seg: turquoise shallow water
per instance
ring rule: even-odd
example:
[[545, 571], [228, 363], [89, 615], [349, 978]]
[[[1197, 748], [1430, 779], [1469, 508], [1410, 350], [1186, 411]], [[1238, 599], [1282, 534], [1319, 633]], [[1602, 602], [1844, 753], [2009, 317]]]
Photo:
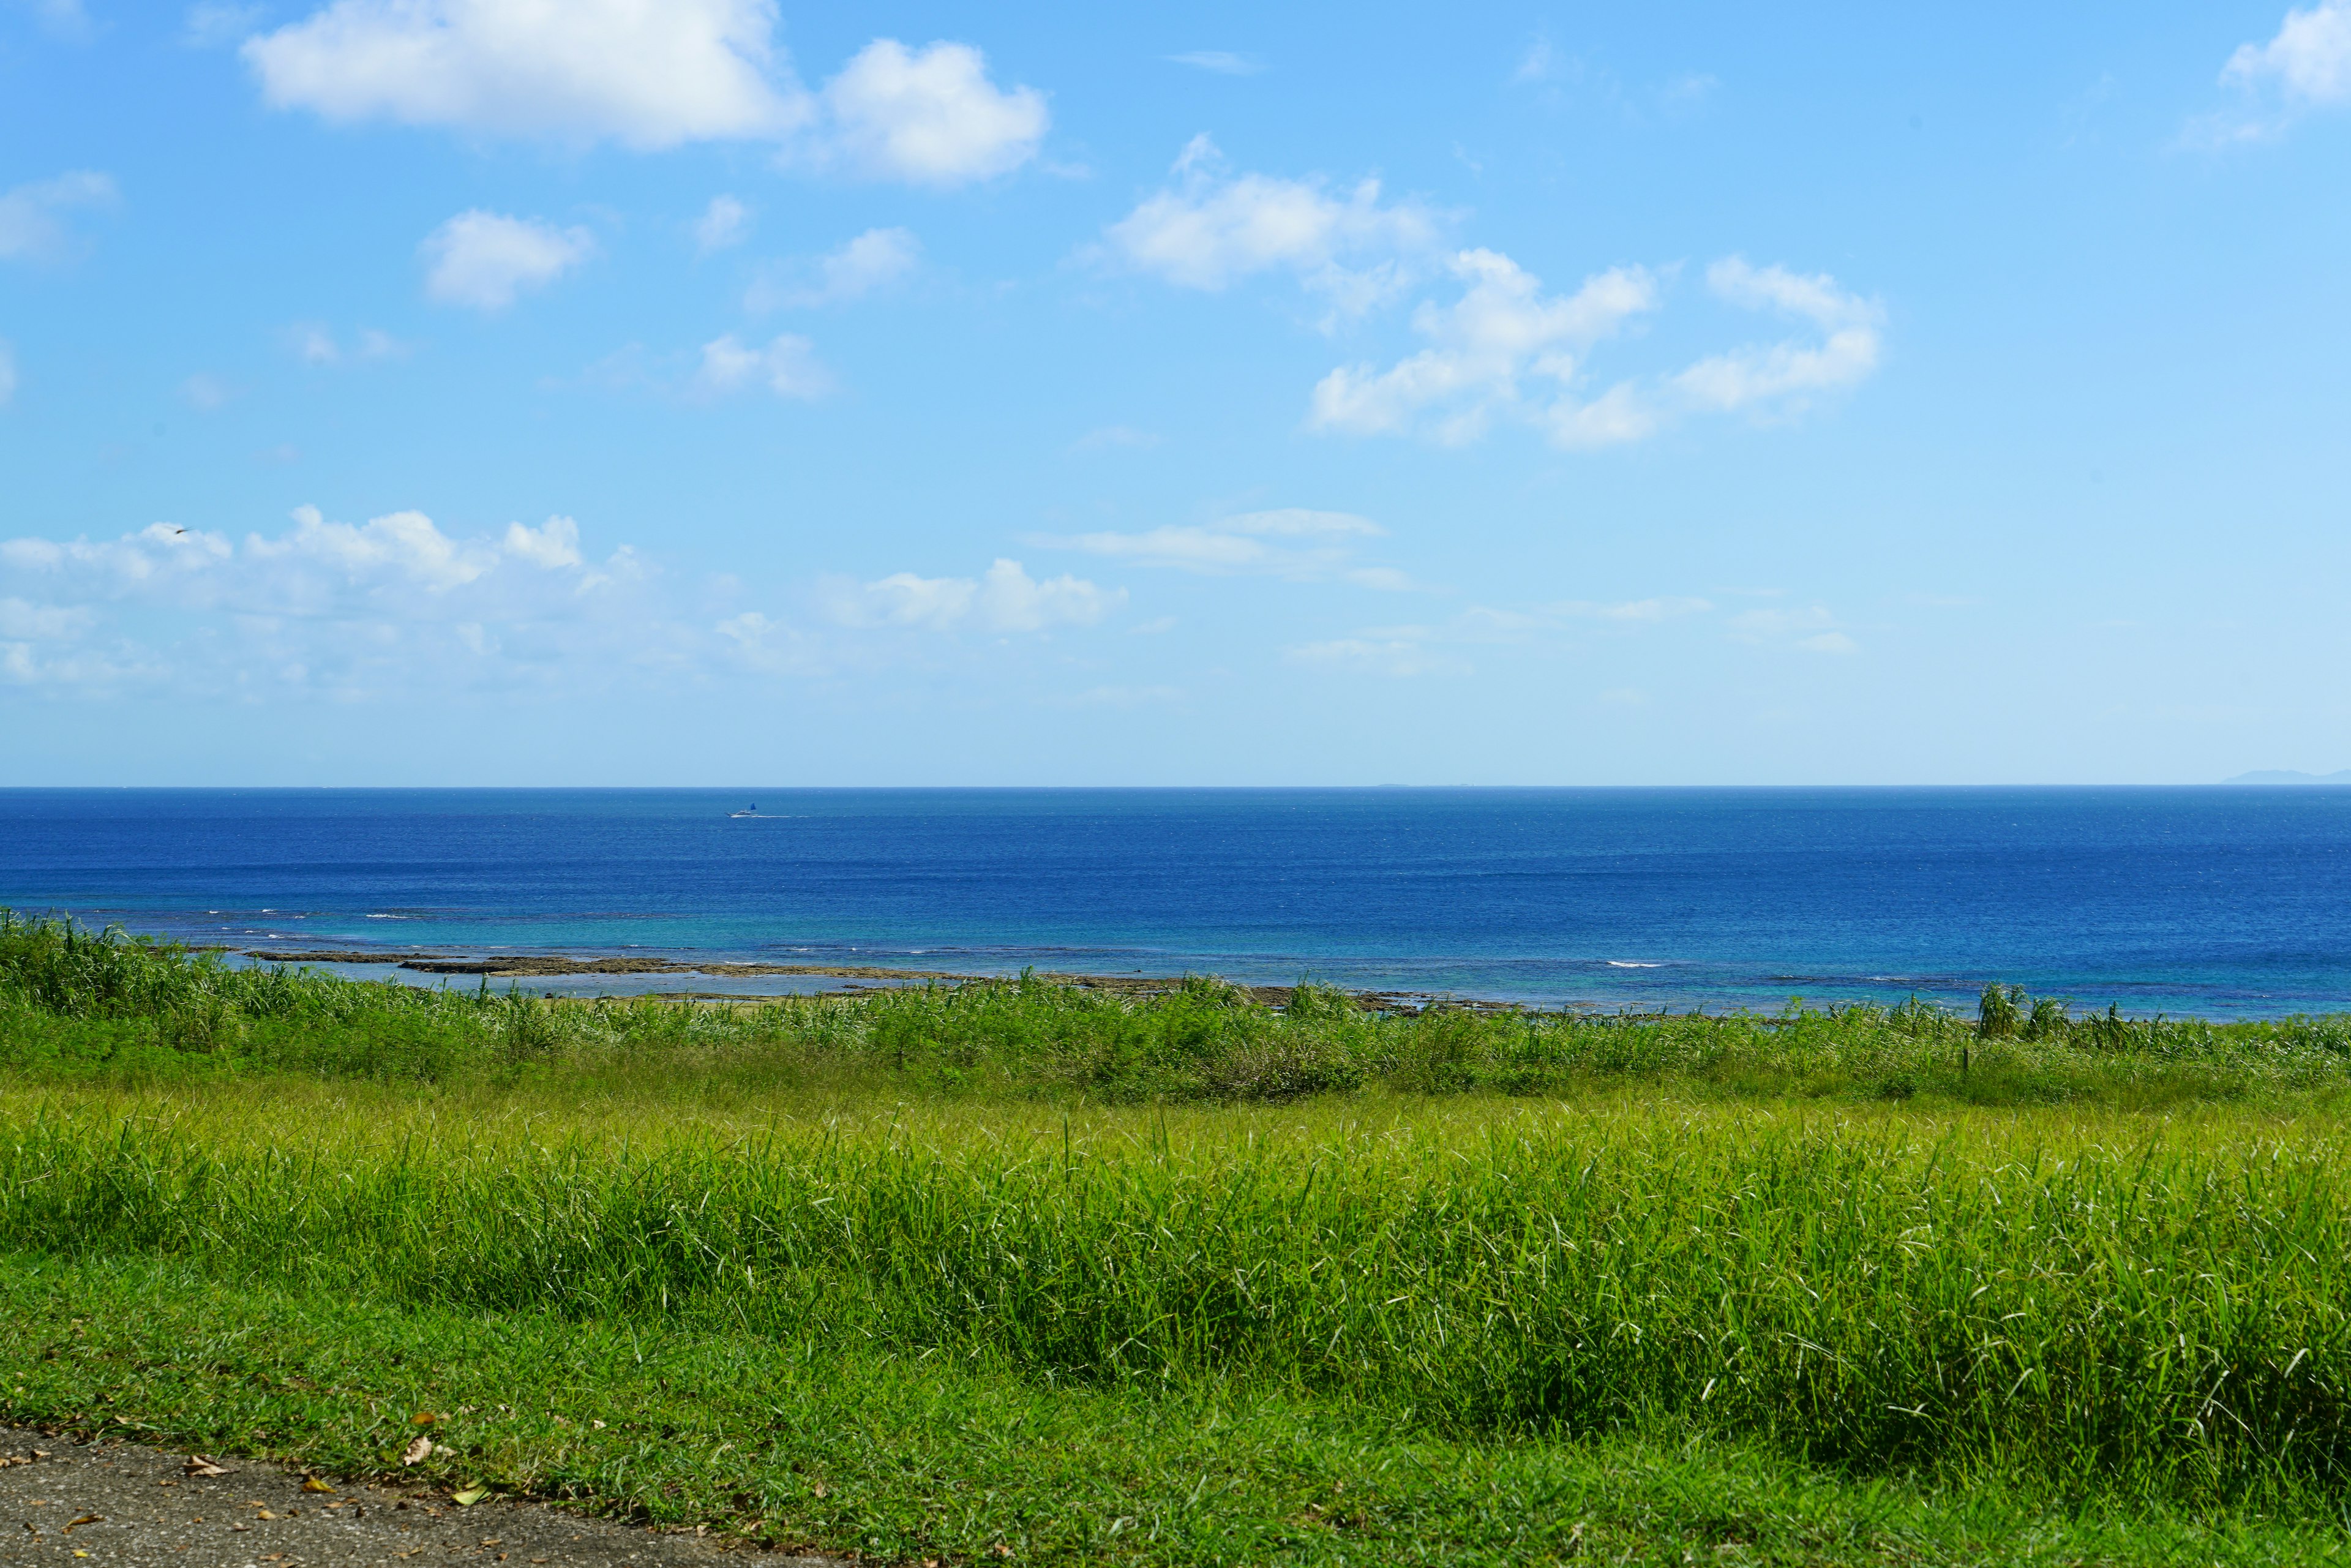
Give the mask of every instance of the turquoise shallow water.
[[[1617, 1007], [1749, 1006], [1918, 995], [1963, 1003], [1991, 977], [2103, 1009], [2235, 1016], [2351, 1009], [2351, 789], [2127, 789], [565, 791], [561, 790], [0, 790], [0, 904], [235, 946], [529, 950], [1004, 970], [1220, 974], [1277, 983], [1310, 974], [1342, 984]], [[667, 977], [647, 988], [716, 988]], [[759, 819], [728, 816], [756, 799]]]

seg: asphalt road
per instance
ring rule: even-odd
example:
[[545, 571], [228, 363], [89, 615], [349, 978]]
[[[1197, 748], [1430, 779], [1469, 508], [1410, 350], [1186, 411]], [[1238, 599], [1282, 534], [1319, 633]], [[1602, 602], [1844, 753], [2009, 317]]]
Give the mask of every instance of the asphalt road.
[[[716, 1539], [614, 1523], [531, 1502], [489, 1498], [466, 1508], [429, 1489], [317, 1481], [278, 1466], [228, 1458], [210, 1465], [185, 1454], [118, 1442], [77, 1443], [20, 1428], [0, 1427], [0, 1563], [120, 1568], [422, 1568], [443, 1563], [649, 1568], [690, 1563], [716, 1568], [721, 1547]], [[834, 1558], [759, 1554], [762, 1568], [847, 1568]]]

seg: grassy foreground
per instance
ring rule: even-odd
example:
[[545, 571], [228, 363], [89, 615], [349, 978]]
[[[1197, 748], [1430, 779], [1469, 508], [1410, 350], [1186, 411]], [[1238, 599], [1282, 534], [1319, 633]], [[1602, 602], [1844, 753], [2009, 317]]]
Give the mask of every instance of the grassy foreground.
[[175, 954], [16, 925], [0, 935], [0, 1417], [120, 1427], [353, 1469], [390, 1469], [420, 1429], [441, 1439], [426, 1473], [890, 1558], [1527, 1562], [1570, 1557], [1773, 1562], [2337, 1561], [2351, 1458], [2351, 1196], [2338, 1110], [2351, 1035], [2338, 1019], [2237, 1027], [2070, 1020], [1996, 999], [1979, 1027], [1917, 1010], [1721, 1020], [1370, 1016], [1312, 990], [1277, 1014], [1206, 983], [1148, 1003], [1017, 986], [738, 1009], [539, 1003], [209, 967]]

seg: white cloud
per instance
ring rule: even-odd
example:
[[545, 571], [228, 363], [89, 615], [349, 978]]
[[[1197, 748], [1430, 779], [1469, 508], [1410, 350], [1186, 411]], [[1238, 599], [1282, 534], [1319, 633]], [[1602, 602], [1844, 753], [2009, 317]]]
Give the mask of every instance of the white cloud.
[[1844, 291], [1828, 275], [1800, 276], [1775, 266], [1759, 269], [1735, 256], [1715, 263], [1707, 273], [1709, 288], [1729, 302], [1750, 308], [1774, 308], [1813, 322], [1823, 335], [1818, 346], [1788, 343], [1741, 349], [1698, 361], [1675, 378], [1675, 386], [1697, 407], [1726, 411], [1854, 384], [1875, 371], [1880, 354], [1881, 308]]
[[1409, 283], [1411, 265], [1434, 245], [1440, 225], [1437, 215], [1414, 201], [1383, 204], [1379, 181], [1368, 178], [1336, 194], [1318, 180], [1290, 180], [1253, 173], [1224, 178], [1215, 145], [1205, 133], [1188, 144], [1174, 167], [1178, 183], [1146, 198], [1105, 233], [1105, 254], [1124, 266], [1183, 287], [1218, 292], [1240, 278], [1272, 270], [1290, 271], [1308, 287], [1329, 297], [1341, 313], [1357, 314]]
[[914, 48], [889, 37], [870, 42], [818, 93], [800, 86], [777, 40], [774, 0], [340, 0], [303, 19], [246, 41], [241, 50], [273, 108], [309, 110], [339, 123], [381, 120], [419, 126], [590, 143], [607, 140], [644, 151], [713, 140], [775, 142], [792, 161], [860, 176], [947, 186], [1003, 174], [1032, 158], [1050, 122], [1044, 94], [1025, 85], [1000, 89], [989, 78], [979, 49], [946, 40]]
[[2308, 9], [2289, 11], [2276, 35], [2264, 45], [2243, 44], [2224, 66], [2221, 80], [2228, 85], [2254, 89], [2275, 88], [2292, 103], [2328, 106], [2351, 100], [2351, 0], [2322, 0]]
[[1040, 580], [1008, 559], [971, 579], [899, 575], [869, 584], [819, 584], [832, 627], [799, 625], [745, 605], [730, 579], [673, 583], [624, 546], [589, 560], [578, 523], [566, 516], [473, 534], [449, 529], [413, 509], [343, 524], [305, 506], [284, 528], [243, 535], [159, 523], [109, 539], [0, 538], [0, 683], [66, 695], [172, 694], [193, 700], [261, 701], [306, 694], [353, 701], [482, 691], [536, 691], [600, 697], [625, 688], [674, 695], [684, 683], [726, 676], [820, 675], [845, 657], [860, 664], [932, 657], [904, 635], [914, 631], [1008, 635], [1097, 625], [1124, 604], [1124, 593], [1065, 575]]
[[594, 254], [593, 237], [583, 228], [559, 229], [539, 220], [523, 220], [475, 208], [447, 220], [421, 244], [420, 251], [429, 265], [425, 291], [434, 300], [494, 312], [507, 308], [521, 291], [546, 286]]
[[1385, 529], [1354, 514], [1284, 507], [1229, 517], [1206, 525], [1171, 525], [1134, 533], [1102, 531], [1067, 537], [1040, 536], [1031, 541], [1050, 548], [1070, 549], [1147, 567], [1169, 568], [1212, 575], [1270, 575], [1295, 580], [1346, 580], [1370, 589], [1398, 590], [1414, 586], [1405, 574], [1393, 569], [1354, 565], [1354, 549], [1363, 540], [1384, 537]]
[[507, 556], [548, 570], [580, 567], [583, 563], [579, 549], [579, 529], [574, 518], [556, 515], [535, 530], [517, 522], [509, 524], [501, 544]]
[[71, 211], [111, 207], [118, 199], [117, 188], [109, 174], [92, 171], [72, 171], [47, 180], [20, 184], [0, 194], [0, 259], [58, 260], [72, 255], [76, 241], [63, 216]]
[[244, 547], [246, 559], [277, 561], [340, 577], [351, 583], [399, 577], [436, 594], [475, 580], [496, 566], [499, 553], [486, 544], [468, 544], [448, 538], [424, 514], [412, 510], [391, 514], [358, 526], [327, 521], [316, 507], [306, 506], [294, 510], [297, 528], [274, 539], [250, 535]]
[[407, 124], [589, 141], [610, 139], [637, 148], [664, 148], [698, 140], [779, 137], [807, 119], [802, 97], [778, 74], [771, 0], [337, 0], [307, 18], [246, 42], [242, 50], [273, 108], [308, 110], [337, 122], [384, 118]]
[[967, 630], [1001, 633], [1039, 632], [1063, 625], [1095, 625], [1125, 601], [1124, 590], [1107, 590], [1068, 574], [1043, 581], [1029, 578], [1019, 562], [999, 557], [979, 579], [925, 578], [905, 571], [861, 585], [834, 585], [831, 608], [834, 619], [846, 626], [912, 628], [943, 632]]
[[1321, 431], [1364, 434], [1420, 434], [1451, 445], [1475, 441], [1500, 416], [1533, 424], [1562, 448], [1596, 447], [1645, 439], [1688, 413], [1749, 411], [1784, 416], [1802, 411], [1808, 395], [1854, 385], [1874, 371], [1881, 357], [1883, 308], [1845, 290], [1827, 275], [1802, 276], [1775, 266], [1758, 269], [1736, 256], [1715, 263], [1707, 273], [1709, 290], [1735, 308], [1790, 314], [1819, 329], [1820, 340], [1745, 345], [1705, 358], [1662, 380], [1624, 379], [1591, 398], [1581, 393], [1588, 351], [1662, 305], [1660, 279], [1644, 267], [1620, 267], [1593, 276], [1571, 297], [1546, 296], [1536, 277], [1497, 251], [1470, 250], [1455, 256], [1451, 269], [1464, 285], [1460, 299], [1446, 307], [1425, 301], [1415, 312], [1414, 327], [1431, 345], [1384, 371], [1370, 365], [1334, 368], [1312, 391], [1308, 426]]
[[13, 345], [5, 340], [0, 340], [0, 408], [5, 408], [12, 402], [18, 385], [18, 376]]
[[805, 337], [780, 333], [763, 347], [747, 346], [729, 333], [704, 345], [695, 387], [706, 395], [720, 395], [762, 384], [779, 396], [807, 400], [819, 399], [833, 388], [832, 378], [815, 355], [812, 344]]
[[1263, 60], [1256, 56], [1219, 50], [1196, 50], [1165, 57], [1168, 61], [1222, 75], [1244, 76], [1258, 74], [1267, 68]]
[[812, 265], [779, 274], [763, 274], [747, 293], [746, 308], [758, 313], [781, 308], [809, 308], [853, 300], [911, 275], [919, 265], [921, 245], [909, 230], [895, 227], [867, 230]]
[[748, 208], [734, 195], [723, 193], [713, 198], [695, 225], [695, 235], [698, 249], [705, 255], [742, 243], [748, 232], [750, 213]]
[[988, 79], [984, 55], [967, 45], [940, 41], [913, 51], [893, 38], [868, 44], [821, 91], [827, 125], [811, 156], [867, 176], [935, 185], [954, 185], [1008, 172], [1033, 156], [1050, 122], [1043, 94], [1025, 85], [1000, 90]]
[[295, 508], [292, 528], [275, 536], [250, 533], [240, 545], [222, 534], [158, 523], [112, 540], [59, 542], [34, 537], [0, 541], [0, 569], [65, 585], [98, 598], [135, 598], [183, 609], [225, 607], [256, 613], [311, 613], [358, 598], [412, 589], [432, 598], [484, 580], [511, 562], [546, 570], [580, 567], [576, 523], [554, 517], [536, 529], [511, 524], [502, 540], [452, 538], [422, 512], [402, 510], [354, 525], [328, 520], [314, 506]]
[[457, 685], [561, 679], [590, 661], [601, 677], [672, 636], [664, 627], [674, 612], [646, 595], [647, 580], [625, 547], [599, 567], [584, 564], [573, 520], [553, 517], [537, 528], [511, 524], [501, 537], [452, 537], [421, 512], [395, 512], [356, 525], [336, 522], [304, 506], [284, 531], [243, 538], [161, 523], [108, 540], [21, 538], [0, 541], [0, 638], [19, 640], [1, 673], [16, 684], [67, 689], [102, 688], [137, 675], [142, 686], [230, 695], [298, 688], [351, 696], [414, 689], [419, 682]]
[[2277, 33], [2265, 43], [2244, 43], [2235, 50], [2221, 70], [2220, 84], [2241, 94], [2238, 108], [2197, 117], [2187, 124], [2182, 139], [2189, 145], [2212, 149], [2266, 140], [2282, 133], [2299, 113], [2351, 103], [2351, 0], [2321, 0], [2314, 6], [2288, 11]]
[[[1656, 280], [1643, 267], [1618, 267], [1592, 277], [1573, 297], [1546, 297], [1539, 279], [1499, 253], [1478, 248], [1461, 252], [1452, 259], [1451, 271], [1465, 286], [1459, 300], [1446, 308], [1426, 302], [1415, 312], [1414, 329], [1432, 345], [1383, 372], [1368, 366], [1337, 368], [1314, 388], [1310, 423], [1313, 428], [1361, 434], [1399, 434], [1421, 428], [1451, 444], [1481, 435], [1494, 413], [1526, 408], [1522, 382], [1534, 377], [1562, 391], [1575, 379], [1583, 350], [1657, 307]], [[1534, 406], [1556, 413], [1564, 399], [1555, 393], [1552, 402]]]

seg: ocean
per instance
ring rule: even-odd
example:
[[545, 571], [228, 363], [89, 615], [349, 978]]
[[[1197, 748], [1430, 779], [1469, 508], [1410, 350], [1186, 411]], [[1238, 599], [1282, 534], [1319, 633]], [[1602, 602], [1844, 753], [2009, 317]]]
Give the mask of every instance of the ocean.
[[[553, 953], [908, 967], [971, 972], [1211, 973], [1263, 984], [1311, 977], [1344, 986], [1621, 1009], [1749, 1008], [1920, 998], [1962, 1007], [1992, 977], [2103, 1010], [2237, 1017], [2351, 1009], [2351, 789], [2218, 788], [580, 790], [0, 789], [0, 904], [242, 950], [316, 948]], [[792, 991], [827, 981], [664, 976], [530, 981], [549, 990]]]

